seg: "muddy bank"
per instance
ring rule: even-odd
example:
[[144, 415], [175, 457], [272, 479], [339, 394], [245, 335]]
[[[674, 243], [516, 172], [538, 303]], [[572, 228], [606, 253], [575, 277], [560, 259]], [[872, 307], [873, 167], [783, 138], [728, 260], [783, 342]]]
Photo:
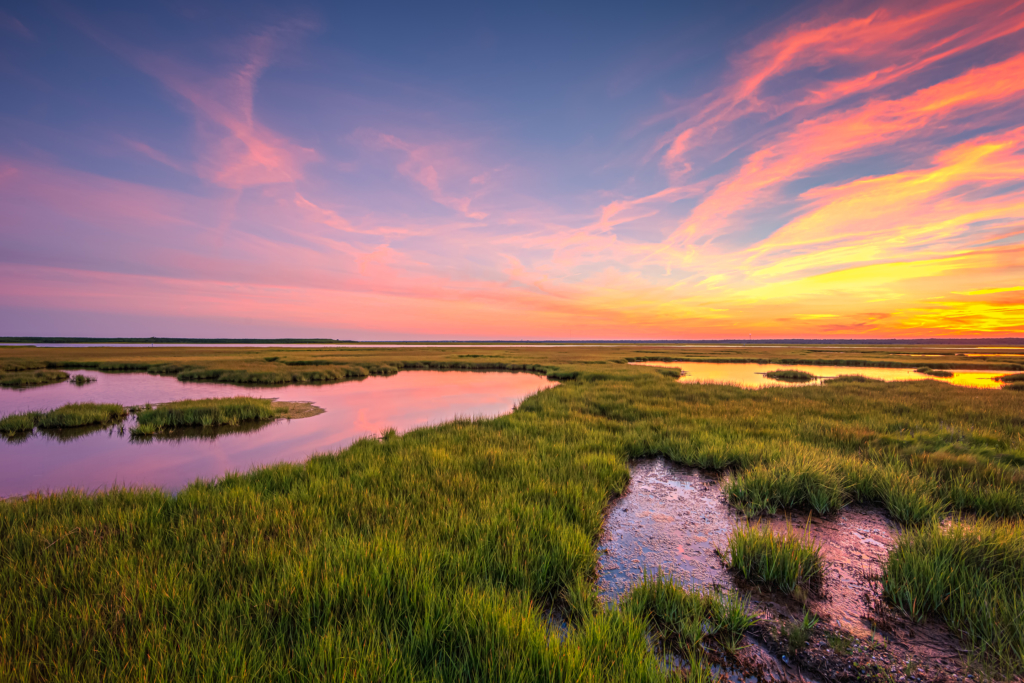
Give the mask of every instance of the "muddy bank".
[[[749, 599], [749, 609], [759, 620], [748, 636], [747, 647], [734, 658], [721, 658], [722, 672], [733, 680], [907, 681], [965, 681], [968, 675], [960, 656], [961, 644], [942, 623], [915, 624], [883, 603], [878, 578], [887, 554], [899, 536], [899, 528], [878, 508], [851, 506], [832, 518], [774, 516], [760, 520], [781, 531], [791, 525], [821, 547], [826, 571], [820, 592], [798, 601], [733, 578], [716, 551], [724, 551], [732, 528], [749, 522], [726, 503], [719, 478], [659, 458], [634, 462], [628, 490], [609, 506], [600, 546], [598, 586], [603, 600], [614, 601], [646, 574], [664, 572], [688, 588], [738, 590]], [[794, 628], [809, 612], [818, 623], [804, 635]]]

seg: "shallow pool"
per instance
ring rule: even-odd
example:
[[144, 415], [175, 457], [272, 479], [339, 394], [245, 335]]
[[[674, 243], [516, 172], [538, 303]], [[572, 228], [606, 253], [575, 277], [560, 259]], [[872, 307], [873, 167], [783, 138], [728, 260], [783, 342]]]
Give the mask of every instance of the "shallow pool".
[[[673, 362], [652, 361], [635, 364], [650, 366], [680, 368], [685, 374], [680, 378], [680, 382], [713, 382], [733, 384], [747, 388], [758, 388], [774, 386], [805, 386], [809, 384], [820, 384], [822, 380], [840, 375], [862, 375], [866, 377], [888, 381], [908, 381], [932, 379], [960, 386], [989, 389], [1000, 389], [1002, 385], [995, 378], [1005, 375], [1010, 371], [979, 371], [953, 370], [954, 377], [935, 377], [918, 373], [914, 369], [837, 366], [760, 364], [754, 363]], [[811, 373], [819, 378], [810, 382], [787, 382], [767, 378], [764, 374], [774, 370], [798, 370]]]
[[392, 427], [400, 432], [461, 417], [491, 417], [510, 412], [523, 398], [555, 384], [544, 377], [526, 373], [432, 371], [405, 371], [396, 375], [327, 385], [297, 385], [267, 388], [181, 382], [174, 378], [137, 373], [117, 374], [83, 371], [74, 373], [93, 377], [97, 381], [81, 386], [64, 383], [28, 389], [0, 391], [0, 415], [29, 410], [47, 410], [72, 402], [116, 402], [125, 406], [203, 398], [249, 396], [311, 402], [327, 412], [300, 420], [280, 420], [252, 429], [214, 435], [197, 432], [183, 438], [134, 441], [119, 427], [83, 432], [36, 433], [20, 442], [0, 439], [0, 497], [71, 488], [94, 491], [115, 484], [156, 486], [173, 491], [198, 478], [215, 478], [226, 473], [279, 462], [302, 462], [312, 454], [339, 450], [356, 439]]

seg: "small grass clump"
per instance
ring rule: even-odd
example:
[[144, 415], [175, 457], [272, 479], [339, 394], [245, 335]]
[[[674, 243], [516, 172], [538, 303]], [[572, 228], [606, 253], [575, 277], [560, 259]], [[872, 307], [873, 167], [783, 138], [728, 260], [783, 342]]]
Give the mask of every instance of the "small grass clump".
[[809, 611], [805, 611], [803, 618], [798, 622], [789, 622], [784, 625], [781, 630], [781, 634], [792, 654], [803, 649], [819, 621], [818, 617]]
[[96, 378], [85, 375], [79, 374], [71, 376], [69, 382], [78, 386], [82, 386], [96, 381]]
[[806, 371], [794, 370], [775, 370], [765, 373], [765, 376], [771, 379], [788, 382], [808, 382], [817, 379], [815, 375]]
[[725, 560], [728, 567], [737, 572], [745, 579], [761, 583], [790, 595], [800, 595], [820, 585], [823, 570], [822, 565], [821, 549], [807, 538], [802, 538], [790, 526], [784, 533], [776, 533], [768, 525], [749, 525], [745, 527], [737, 527], [729, 538]]
[[132, 436], [149, 436], [180, 428], [197, 427], [205, 428], [214, 427], [234, 427], [242, 423], [269, 420], [276, 418], [279, 412], [270, 399], [262, 399], [247, 397], [235, 397], [233, 398], [188, 400], [163, 404], [143, 409], [137, 413], [137, 425], [131, 429]]
[[882, 586], [887, 599], [914, 619], [922, 620], [931, 615], [938, 615], [972, 645], [974, 657], [1008, 676], [1024, 675], [1024, 524], [980, 520], [971, 524], [957, 523], [946, 531], [936, 524], [909, 530], [903, 534], [889, 555], [882, 574]]
[[822, 515], [833, 513], [842, 508], [847, 501], [846, 483], [832, 454], [811, 449], [794, 447], [791, 451], [769, 462], [756, 465], [734, 475], [723, 487], [730, 502], [749, 516], [775, 513], [778, 509], [797, 510], [811, 509]]
[[[749, 614], [745, 600], [733, 593], [723, 594], [710, 591], [687, 590], [661, 572], [652, 577], [647, 575], [620, 600], [619, 608], [627, 612], [640, 614], [647, 620], [658, 641], [668, 650], [681, 653], [693, 653], [703, 645], [714, 643], [730, 653], [737, 651], [747, 630], [754, 624], [755, 618]], [[696, 666], [691, 658], [691, 668]]]
[[10, 372], [0, 371], [0, 387], [9, 388], [26, 388], [62, 382], [68, 380], [68, 373], [57, 370], [33, 370], [31, 371], [20, 371]]
[[0, 419], [0, 432], [8, 436], [12, 436], [24, 432], [28, 432], [33, 430], [41, 414], [38, 412], [28, 412], [24, 413], [16, 413], [8, 415]]
[[947, 370], [935, 369], [928, 367], [918, 367], [916, 372], [930, 376], [947, 378], [955, 376], [953, 372]]
[[121, 420], [127, 416], [127, 411], [125, 407], [118, 404], [72, 403], [39, 415], [36, 425], [44, 429], [62, 429], [114, 423]]
[[840, 375], [833, 377], [823, 379], [823, 383], [867, 383], [884, 384], [885, 380], [873, 378], [858, 374], [853, 374], [849, 375]]

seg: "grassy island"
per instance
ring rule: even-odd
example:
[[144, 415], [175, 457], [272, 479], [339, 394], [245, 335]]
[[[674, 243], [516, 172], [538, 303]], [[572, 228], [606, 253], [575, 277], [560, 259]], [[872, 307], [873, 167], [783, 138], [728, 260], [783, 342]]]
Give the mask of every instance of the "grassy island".
[[198, 427], [234, 427], [243, 423], [272, 420], [279, 416], [283, 411], [278, 409], [271, 400], [246, 397], [217, 399], [187, 400], [162, 404], [137, 410], [137, 425], [131, 429], [132, 436], [148, 436], [172, 431], [179, 428]]
[[12, 434], [17, 432], [30, 431], [36, 427], [44, 429], [64, 429], [116, 423], [125, 418], [128, 413], [125, 407], [118, 404], [72, 403], [50, 411], [19, 413], [8, 415], [0, 419], [0, 433]]
[[765, 373], [765, 376], [771, 379], [788, 382], [810, 382], [818, 377], [809, 372], [797, 370], [776, 370]]

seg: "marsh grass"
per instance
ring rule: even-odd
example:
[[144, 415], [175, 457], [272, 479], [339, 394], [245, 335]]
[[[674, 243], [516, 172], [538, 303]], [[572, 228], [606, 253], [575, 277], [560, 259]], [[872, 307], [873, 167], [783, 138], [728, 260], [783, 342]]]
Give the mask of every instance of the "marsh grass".
[[28, 432], [37, 427], [50, 430], [58, 430], [116, 423], [127, 417], [127, 411], [123, 406], [116, 404], [72, 403], [47, 412], [36, 411], [12, 414], [0, 419], [0, 432], [12, 435], [19, 432]]
[[656, 637], [663, 646], [677, 653], [689, 653], [706, 641], [717, 644], [728, 652], [736, 652], [743, 637], [756, 619], [749, 614], [745, 601], [734, 593], [724, 594], [711, 591], [690, 590], [683, 588], [661, 572], [653, 576], [645, 574], [640, 582], [629, 590], [619, 603], [620, 609], [641, 614], [648, 620]]
[[1012, 676], [1024, 675], [1024, 526], [1021, 522], [1003, 523], [982, 520], [971, 523], [956, 523], [947, 530], [937, 525], [930, 525], [907, 531], [901, 536], [883, 568], [882, 583], [885, 597], [914, 619], [921, 620], [931, 615], [940, 616], [972, 646], [974, 660], [993, 667], [1002, 674]]
[[758, 464], [736, 474], [723, 486], [728, 500], [749, 516], [775, 513], [779, 508], [790, 510], [811, 509], [822, 515], [834, 513], [843, 507], [848, 501], [847, 484], [833, 454], [802, 448], [796, 448], [766, 463]]
[[859, 374], [853, 374], [849, 375], [839, 375], [834, 377], [824, 378], [821, 382], [826, 383], [885, 383], [885, 380], [867, 377]]
[[244, 423], [272, 420], [277, 417], [280, 411], [274, 406], [272, 400], [247, 397], [236, 397], [232, 398], [188, 400], [161, 404], [154, 407], [148, 406], [136, 413], [137, 424], [130, 430], [133, 437], [141, 437], [164, 433], [183, 428], [236, 427]]
[[[622, 364], [623, 351], [589, 348], [500, 351], [509, 366], [543, 366], [575, 377], [523, 401], [513, 413], [490, 420], [459, 420], [382, 439], [366, 438], [336, 453], [193, 484], [173, 497], [158, 491], [116, 489], [90, 496], [69, 492], [0, 502], [0, 668], [16, 680], [224, 680], [230, 678], [390, 680], [665, 680], [669, 675], [649, 648], [649, 612], [596, 606], [592, 584], [605, 505], [628, 484], [628, 458], [664, 456], [682, 464], [727, 471], [732, 504], [752, 510], [790, 507], [831, 512], [849, 500], [880, 503], [893, 515], [925, 521], [940, 509], [988, 515], [995, 525], [1016, 525], [1024, 498], [1024, 395], [944, 386], [934, 382], [844, 383], [751, 391], [729, 386], [679, 383], [653, 369]], [[213, 352], [143, 350], [122, 362], [218, 367], [234, 371], [308, 369], [263, 360], [268, 350]], [[369, 366], [452, 362], [456, 351], [401, 350], [336, 356]], [[62, 362], [111, 362], [110, 350], [60, 350]], [[547, 614], [563, 609], [573, 624], [565, 636], [552, 636]], [[974, 568], [980, 578], [1000, 573], [993, 564]], [[48, 350], [16, 351], [44, 359]], [[281, 357], [306, 357], [286, 349]]]
[[771, 379], [788, 382], [809, 382], [817, 378], [815, 375], [806, 371], [794, 370], [775, 370], [765, 373], [765, 376]]
[[1001, 376], [997, 380], [1004, 383], [1024, 383], [1024, 373], [1014, 373]]
[[85, 375], [79, 374], [70, 376], [69, 382], [78, 386], [82, 386], [96, 381], [96, 378]]
[[749, 525], [735, 528], [730, 536], [724, 558], [727, 566], [747, 580], [763, 584], [786, 594], [806, 597], [809, 591], [820, 588], [823, 571], [821, 549], [809, 539], [809, 534], [800, 535], [789, 525], [783, 533], [776, 532], [766, 525]]
[[781, 629], [781, 634], [791, 653], [795, 653], [803, 649], [813, 632], [819, 621], [818, 617], [809, 611], [805, 611], [803, 617], [799, 622], [795, 621], [785, 623]]
[[942, 377], [946, 378], [953, 377], [954, 373], [948, 370], [936, 369], [929, 367], [918, 367], [915, 371], [922, 374], [935, 377]]
[[59, 370], [31, 370], [27, 371], [20, 371], [10, 372], [0, 371], [0, 387], [11, 388], [25, 388], [46, 385], [65, 381], [69, 378], [67, 373]]
[[44, 429], [58, 429], [82, 427], [93, 425], [104, 425], [120, 421], [128, 415], [125, 407], [118, 404], [72, 403], [41, 414], [38, 419], [37, 426]]
[[11, 436], [21, 432], [29, 432], [33, 430], [41, 414], [38, 412], [26, 412], [24, 413], [17, 413], [8, 415], [0, 419], [0, 433]]
[[1002, 388], [1005, 390], [1020, 391], [1024, 391], [1024, 382], [1015, 381], [1013, 382], [1004, 384]]

